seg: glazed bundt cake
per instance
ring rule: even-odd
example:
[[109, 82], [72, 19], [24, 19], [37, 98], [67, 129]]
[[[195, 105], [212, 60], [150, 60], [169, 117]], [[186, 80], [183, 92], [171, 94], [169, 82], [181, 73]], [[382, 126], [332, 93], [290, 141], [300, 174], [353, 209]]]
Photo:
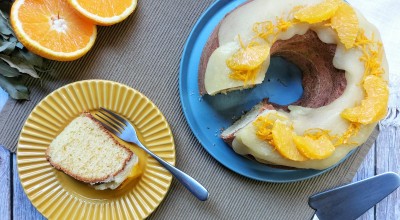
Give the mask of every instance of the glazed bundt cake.
[[279, 1], [267, 0], [252, 0], [241, 5], [225, 16], [210, 36], [203, 50], [199, 66], [199, 92], [203, 95], [213, 95], [239, 89], [247, 89], [263, 82], [272, 56], [280, 56], [297, 65], [302, 71], [303, 94], [300, 100], [287, 106], [277, 106], [265, 100], [256, 106], [238, 121], [224, 131], [221, 136], [238, 154], [251, 155], [260, 162], [299, 168], [325, 169], [335, 164], [347, 155], [351, 150], [365, 142], [380, 119], [386, 115], [388, 99], [388, 67], [382, 43], [378, 30], [361, 15], [358, 11], [342, 0], [283, 0]]

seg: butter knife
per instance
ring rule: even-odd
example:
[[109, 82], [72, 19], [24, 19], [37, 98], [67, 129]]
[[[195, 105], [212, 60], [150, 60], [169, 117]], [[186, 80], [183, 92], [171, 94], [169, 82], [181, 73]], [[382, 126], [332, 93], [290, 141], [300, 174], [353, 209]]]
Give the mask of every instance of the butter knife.
[[379, 175], [346, 185], [330, 190], [313, 195], [309, 199], [309, 206], [315, 210], [316, 210], [316, 216], [321, 220], [331, 220], [335, 219], [346, 220], [351, 220], [356, 219], [380, 201], [390, 194], [400, 186], [400, 176], [397, 174], [392, 172], [389, 172]]

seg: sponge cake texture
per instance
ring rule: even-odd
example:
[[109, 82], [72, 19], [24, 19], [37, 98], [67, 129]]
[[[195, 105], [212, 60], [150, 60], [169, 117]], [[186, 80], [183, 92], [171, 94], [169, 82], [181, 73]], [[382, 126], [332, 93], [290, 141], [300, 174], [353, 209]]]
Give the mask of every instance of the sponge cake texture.
[[138, 161], [137, 156], [131, 151], [116, 141], [113, 137], [100, 123], [96, 121], [90, 113], [85, 112], [71, 122], [52, 142], [46, 152], [47, 159], [51, 165], [76, 179], [93, 185], [97, 185], [97, 189], [116, 188], [126, 179], [132, 168]]

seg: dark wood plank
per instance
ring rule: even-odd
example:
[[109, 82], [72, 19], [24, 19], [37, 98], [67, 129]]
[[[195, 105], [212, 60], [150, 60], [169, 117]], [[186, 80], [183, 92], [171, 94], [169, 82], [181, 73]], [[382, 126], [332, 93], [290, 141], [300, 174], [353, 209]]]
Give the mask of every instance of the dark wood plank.
[[11, 218], [11, 194], [10, 196], [11, 188], [10, 167], [10, 157], [11, 153], [2, 146], [0, 146], [0, 211], [1, 219], [8, 220], [12, 219]]
[[[353, 180], [353, 182], [359, 181], [373, 176], [375, 175], [375, 150], [376, 144], [374, 144], [367, 155], [360, 167], [356, 175]], [[365, 213], [358, 219], [360, 220], [374, 220], [375, 218], [375, 207], [373, 207]]]
[[[400, 127], [390, 126], [381, 126], [381, 134], [377, 140], [377, 144], [376, 148], [377, 156], [376, 168], [377, 174], [379, 174], [390, 171], [400, 174]], [[376, 220], [385, 219], [400, 219], [400, 189], [397, 190], [380, 202], [376, 207]]]
[[13, 213], [13, 219], [18, 220], [40, 220], [45, 219], [36, 209], [31, 203], [29, 199], [27, 197], [24, 191], [20, 182], [17, 170], [16, 161], [16, 156], [14, 153], [12, 157], [13, 159]]

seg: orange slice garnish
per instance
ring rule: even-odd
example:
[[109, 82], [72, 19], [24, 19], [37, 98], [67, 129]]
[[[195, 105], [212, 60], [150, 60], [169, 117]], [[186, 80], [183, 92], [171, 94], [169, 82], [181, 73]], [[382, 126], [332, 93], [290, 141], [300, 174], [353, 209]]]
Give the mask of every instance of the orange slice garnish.
[[293, 140], [293, 136], [295, 135], [293, 131], [286, 123], [281, 121], [282, 120], [276, 120], [273, 126], [272, 131], [273, 142], [276, 149], [284, 158], [295, 161], [303, 161], [308, 160], [308, 158], [302, 155], [297, 148]]
[[366, 99], [362, 100], [360, 105], [352, 108], [345, 109], [341, 114], [342, 117], [352, 122], [364, 124], [368, 124], [377, 122], [385, 117], [387, 113], [387, 107], [388, 103], [389, 91], [387, 84], [381, 77], [373, 75], [368, 75], [364, 81], [363, 86], [366, 92]]
[[337, 31], [340, 42], [341, 42], [345, 45], [346, 49], [348, 49], [352, 48], [358, 35], [359, 27], [358, 17], [357, 17], [356, 13], [352, 7], [346, 3], [342, 3], [338, 9], [336, 13], [331, 19], [331, 26]]
[[324, 159], [330, 156], [334, 153], [335, 149], [335, 148], [331, 141], [327, 135], [323, 135], [316, 139], [311, 138], [313, 137], [305, 136], [299, 136], [295, 135], [293, 139], [295, 144], [296, 144], [298, 150], [305, 156], [310, 159]]
[[311, 24], [321, 22], [329, 19], [335, 14], [339, 7], [342, 2], [342, 0], [325, 0], [325, 1], [315, 5], [299, 9], [294, 15], [295, 18], [303, 22], [306, 22]]
[[226, 62], [227, 66], [233, 70], [245, 71], [246, 70], [252, 70], [258, 67], [267, 59], [269, 55], [270, 48], [269, 46], [265, 44], [260, 44], [262, 45], [249, 46], [245, 48], [240, 49], [229, 58]]

